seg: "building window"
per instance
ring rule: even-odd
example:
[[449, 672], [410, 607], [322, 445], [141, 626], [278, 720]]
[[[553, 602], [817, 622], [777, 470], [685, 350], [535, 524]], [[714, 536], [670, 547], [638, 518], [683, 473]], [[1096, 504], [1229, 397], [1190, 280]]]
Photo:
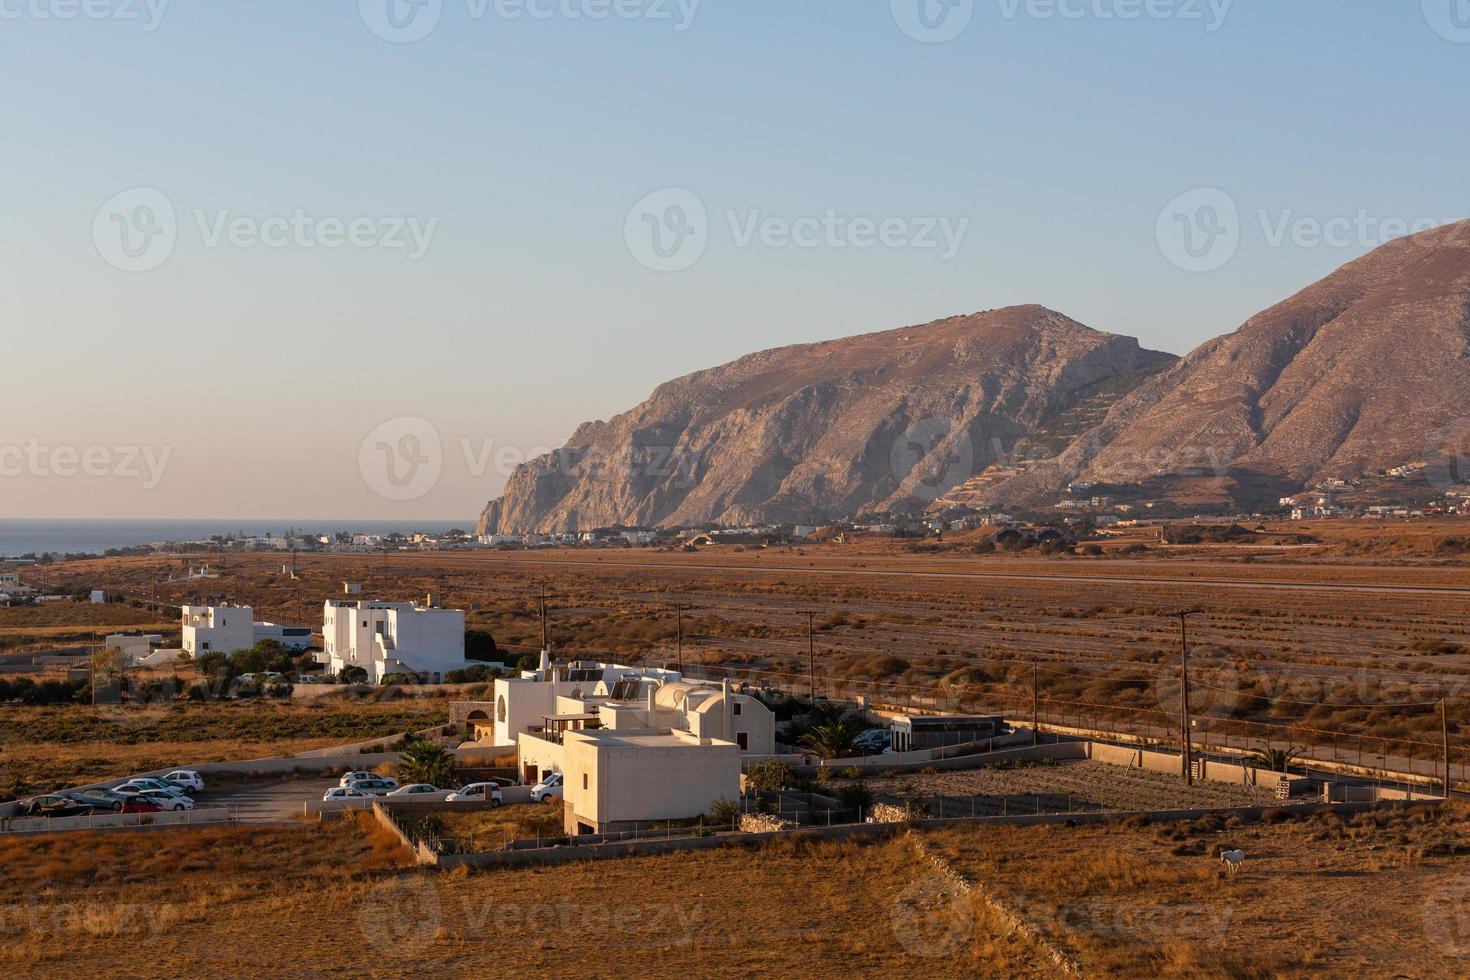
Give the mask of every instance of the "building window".
[[737, 744], [740, 750], [744, 751], [748, 750], [748, 733], [744, 732], [739, 732], [737, 735]]
[[734, 701], [732, 704], [732, 712], [734, 716], [740, 716], [742, 706], [739, 701]]
[[583, 772], [583, 778], [582, 782], [584, 791], [589, 789], [589, 774]]

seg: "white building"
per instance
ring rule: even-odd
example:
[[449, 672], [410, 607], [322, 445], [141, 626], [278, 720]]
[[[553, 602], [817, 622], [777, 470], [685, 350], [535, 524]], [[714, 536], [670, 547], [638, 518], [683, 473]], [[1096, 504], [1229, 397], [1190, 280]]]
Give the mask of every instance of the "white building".
[[271, 639], [281, 643], [289, 650], [298, 652], [310, 649], [312, 644], [311, 628], [255, 621], [252, 607], [232, 605], [182, 607], [182, 650], [194, 657], [207, 652], [231, 653], [252, 648], [262, 640]]
[[564, 736], [563, 796], [564, 826], [569, 834], [605, 833], [631, 829], [647, 821], [687, 819], [706, 815], [721, 798], [734, 800], [739, 798], [741, 766], [739, 748], [731, 742], [701, 738], [682, 731], [654, 730], [630, 731], [601, 729], [567, 731]]
[[431, 683], [441, 683], [446, 672], [470, 666], [465, 659], [465, 613], [461, 610], [450, 610], [407, 602], [330, 600], [325, 603], [323, 624], [324, 660], [334, 674], [347, 666], [358, 666], [367, 672], [369, 683], [379, 683], [384, 676], [395, 674], [419, 675]]
[[154, 645], [162, 642], [162, 634], [113, 634], [106, 637], [104, 646], [109, 650], [116, 650], [122, 657], [127, 666], [135, 666], [146, 661]]

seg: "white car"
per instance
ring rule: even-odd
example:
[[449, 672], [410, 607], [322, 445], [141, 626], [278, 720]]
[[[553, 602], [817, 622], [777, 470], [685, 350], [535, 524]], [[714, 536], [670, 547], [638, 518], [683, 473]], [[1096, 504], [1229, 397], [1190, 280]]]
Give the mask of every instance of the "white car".
[[378, 773], [367, 771], [352, 771], [343, 775], [339, 781], [339, 786], [345, 787], [349, 786], [355, 781], [362, 779], [371, 779], [380, 778]]
[[531, 798], [533, 802], [543, 802], [550, 797], [563, 797], [563, 778], [561, 772], [553, 772], [548, 775], [532, 789]]
[[176, 770], [165, 775], [163, 779], [177, 786], [186, 791], [195, 792], [204, 790], [205, 786], [203, 778], [197, 771], [187, 770]]
[[446, 802], [473, 802], [484, 803], [488, 801], [492, 807], [499, 807], [502, 802], [502, 795], [500, 787], [493, 783], [480, 782], [467, 785], [452, 793], [446, 798]]
[[156, 790], [171, 796], [180, 797], [185, 795], [184, 790], [173, 784], [160, 779], [149, 777], [138, 777], [128, 781], [114, 791], [128, 795], [137, 795], [138, 791], [149, 790]]
[[354, 789], [343, 787], [335, 787], [327, 790], [322, 797], [322, 802], [329, 802], [337, 800], [358, 799], [369, 798], [367, 794]]
[[185, 796], [174, 796], [159, 790], [146, 790], [134, 794], [135, 798], [151, 801], [166, 811], [179, 811], [192, 810], [195, 804], [191, 797]]
[[371, 778], [359, 779], [350, 782], [345, 788], [352, 789], [368, 796], [384, 796], [400, 787], [396, 780], [388, 777], [375, 776]]
[[386, 794], [389, 797], [401, 797], [418, 796], [448, 792], [432, 785], [419, 783], [402, 786]]

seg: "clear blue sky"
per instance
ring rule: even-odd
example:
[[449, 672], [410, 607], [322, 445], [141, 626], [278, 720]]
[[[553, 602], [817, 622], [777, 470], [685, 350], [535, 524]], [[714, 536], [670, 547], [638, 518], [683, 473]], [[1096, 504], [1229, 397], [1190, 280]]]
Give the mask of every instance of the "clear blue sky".
[[[1447, 220], [1464, 215], [1470, 45], [1417, 0], [1235, 0], [1216, 30], [1208, 0], [1153, 0], [1166, 17], [1110, 18], [1131, 0], [1062, 0], [1079, 18], [1008, 0], [977, 0], [969, 28], [945, 44], [908, 37], [886, 0], [702, 0], [687, 31], [651, 17], [569, 20], [599, 0], [544, 0], [550, 19], [474, 16], [477, 0], [444, 0], [436, 28], [416, 43], [388, 43], [371, 32], [356, 0], [169, 3], [154, 31], [122, 18], [57, 20], [68, 0], [0, 0], [5, 309], [0, 448], [34, 445], [42, 455], [0, 474], [0, 517], [473, 517], [516, 455], [559, 443], [581, 422], [629, 409], [663, 380], [758, 349], [882, 329], [1014, 303], [1044, 303], [1096, 328], [1138, 336], [1147, 346], [1183, 353], [1367, 250], [1374, 231], [1334, 244], [1269, 240], [1285, 217]], [[846, 218], [968, 220], [968, 231], [951, 259], [931, 249], [741, 246], [726, 212], [791, 221], [830, 210]], [[436, 223], [422, 258], [391, 248], [211, 245], [195, 211], [261, 222], [299, 210], [315, 218], [369, 217], [384, 236], [396, 217]], [[665, 187], [692, 189], [708, 209], [708, 249], [690, 269], [660, 273], [641, 265], [624, 232], [634, 202]], [[100, 207], [120, 191], [157, 188], [177, 211], [177, 244], [160, 267], [129, 274], [108, 263], [93, 234]], [[1239, 209], [1239, 244], [1230, 261], [1203, 273], [1179, 268], [1159, 242], [1160, 211], [1193, 188], [1221, 188]], [[363, 471], [368, 432], [400, 415], [428, 419], [441, 441], [438, 478], [395, 499]], [[100, 476], [57, 475], [56, 446], [112, 453]], [[156, 488], [126, 474], [119, 447], [169, 453]], [[146, 0], [90, 0], [123, 15]], [[656, 0], [616, 0], [646, 14]]]

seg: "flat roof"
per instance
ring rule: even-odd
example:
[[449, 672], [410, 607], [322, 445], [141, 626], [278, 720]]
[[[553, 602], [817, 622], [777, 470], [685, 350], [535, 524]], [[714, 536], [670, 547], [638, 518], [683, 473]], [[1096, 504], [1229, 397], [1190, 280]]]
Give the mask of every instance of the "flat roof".
[[668, 730], [652, 729], [627, 731], [612, 729], [591, 729], [565, 733], [569, 739], [573, 737], [595, 742], [600, 746], [638, 748], [703, 748], [723, 746], [735, 747], [735, 743], [718, 740], [703, 742], [685, 733]]

